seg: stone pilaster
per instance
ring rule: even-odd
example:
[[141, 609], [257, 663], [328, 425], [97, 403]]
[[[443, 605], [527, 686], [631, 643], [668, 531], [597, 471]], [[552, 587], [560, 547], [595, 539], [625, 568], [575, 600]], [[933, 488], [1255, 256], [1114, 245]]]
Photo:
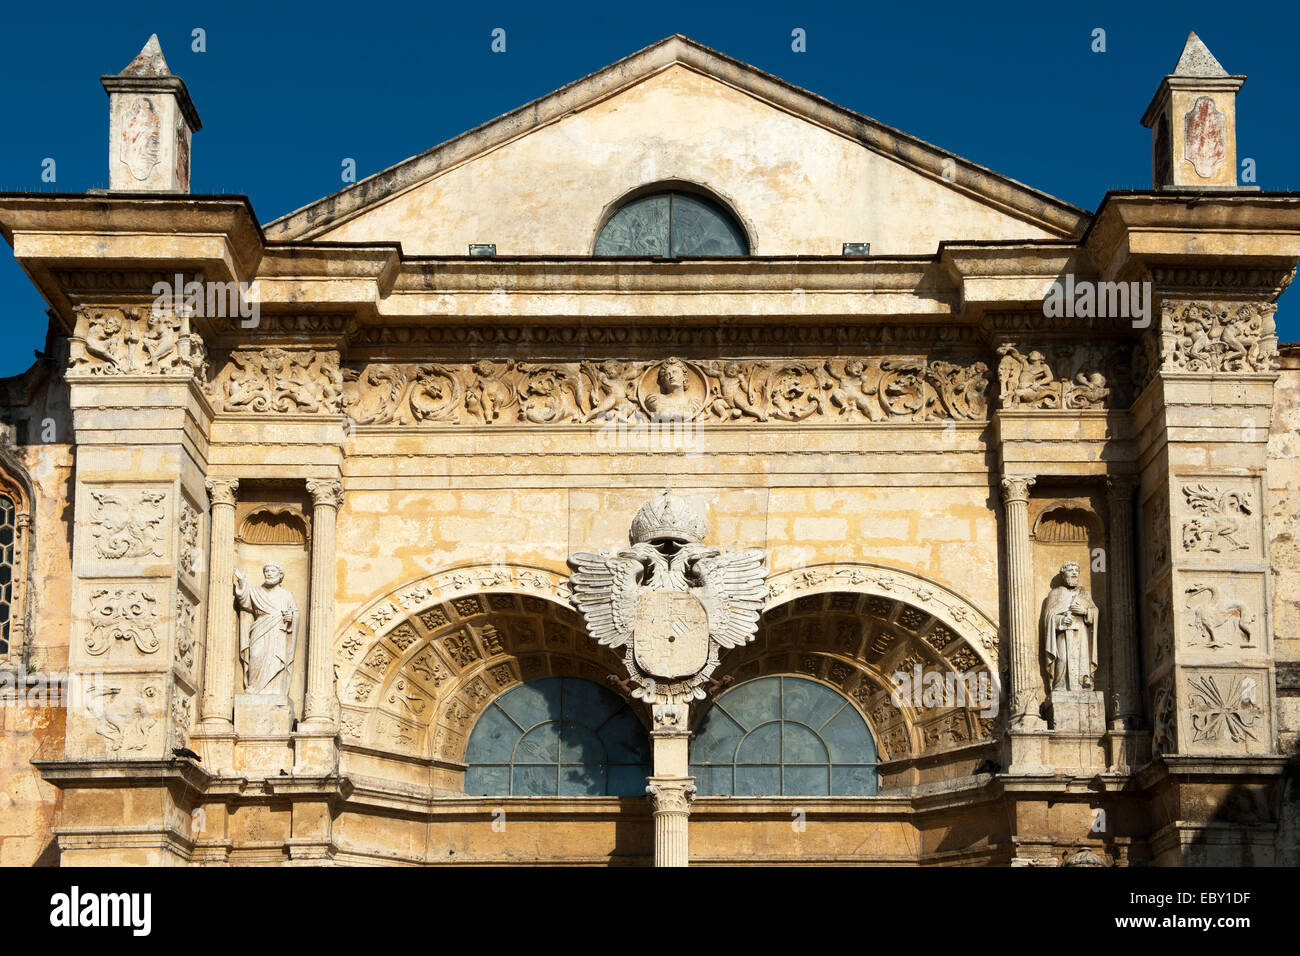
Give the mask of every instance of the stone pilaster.
[[655, 867], [683, 867], [689, 865], [689, 852], [688, 829], [690, 808], [696, 793], [693, 777], [665, 777], [653, 776], [648, 778], [646, 791], [652, 803], [655, 832], [654, 863]]
[[1133, 730], [1141, 726], [1140, 667], [1135, 626], [1135, 606], [1132, 524], [1133, 520], [1133, 498], [1137, 480], [1135, 476], [1124, 475], [1109, 477], [1109, 541], [1108, 558], [1111, 622], [1112, 680], [1112, 730]]
[[333, 724], [334, 720], [334, 697], [331, 642], [334, 623], [335, 559], [336, 519], [343, 500], [342, 484], [338, 479], [307, 480], [306, 487], [313, 500], [313, 525], [310, 602], [307, 662], [308, 666], [304, 720], [316, 726]]
[[235, 479], [207, 479], [206, 486], [211, 502], [211, 541], [210, 548], [204, 691], [202, 703], [202, 721], [206, 726], [233, 727], [233, 706], [235, 689], [236, 629], [233, 589], [235, 529], [235, 505], [239, 481]]
[[1028, 508], [1029, 490], [1036, 481], [1032, 476], [1010, 476], [1001, 479], [1005, 505], [1008, 588], [1009, 635], [1011, 646], [1011, 704], [1010, 725], [1013, 729], [1040, 730], [1046, 726], [1040, 712], [1043, 696], [1040, 674], [1037, 633], [1029, 543]]

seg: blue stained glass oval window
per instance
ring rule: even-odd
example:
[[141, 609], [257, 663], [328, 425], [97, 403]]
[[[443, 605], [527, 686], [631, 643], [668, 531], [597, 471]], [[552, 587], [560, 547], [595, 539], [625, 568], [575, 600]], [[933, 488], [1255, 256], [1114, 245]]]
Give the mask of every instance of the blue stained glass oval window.
[[582, 679], [554, 677], [531, 681], [506, 692], [492, 702], [475, 723], [467, 745], [465, 792], [470, 795], [503, 796], [643, 796], [650, 769], [650, 751], [646, 731], [626, 702], [600, 685]]
[[690, 748], [691, 769], [701, 795], [774, 796], [868, 796], [877, 793], [877, 748], [866, 722], [848, 700], [833, 689], [802, 677], [773, 676], [752, 680], [725, 691], [705, 713]]
[[601, 256], [736, 256], [748, 254], [748, 243], [743, 230], [720, 205], [701, 196], [677, 191], [664, 191], [641, 196], [626, 203], [610, 217], [597, 238], [595, 254]]

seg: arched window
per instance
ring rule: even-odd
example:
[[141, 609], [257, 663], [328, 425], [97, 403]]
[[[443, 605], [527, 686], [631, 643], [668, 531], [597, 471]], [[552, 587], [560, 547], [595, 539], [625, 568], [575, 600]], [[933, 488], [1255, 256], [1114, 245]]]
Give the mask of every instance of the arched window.
[[736, 256], [748, 254], [749, 246], [743, 229], [721, 205], [700, 195], [673, 190], [641, 195], [625, 203], [607, 220], [597, 239], [594, 253], [599, 256]]
[[492, 702], [475, 723], [467, 744], [465, 790], [468, 795], [579, 796], [643, 796], [650, 769], [650, 755], [646, 731], [626, 702], [602, 686], [582, 679], [554, 677], [531, 681], [506, 692]]
[[18, 548], [17, 508], [14, 498], [0, 491], [0, 655], [8, 654], [14, 625], [16, 576], [18, 572]]
[[701, 795], [867, 796], [877, 793], [877, 749], [866, 722], [845, 697], [827, 686], [799, 677], [773, 676], [752, 680], [725, 691], [705, 713], [690, 748], [691, 769]]

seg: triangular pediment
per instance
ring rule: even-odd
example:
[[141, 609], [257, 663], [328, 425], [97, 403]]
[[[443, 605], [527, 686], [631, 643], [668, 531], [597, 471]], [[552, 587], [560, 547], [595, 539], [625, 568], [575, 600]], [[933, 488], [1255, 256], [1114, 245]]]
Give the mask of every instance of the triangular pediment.
[[268, 239], [398, 243], [412, 256], [465, 255], [470, 244], [493, 243], [500, 255], [591, 255], [599, 227], [620, 200], [658, 184], [683, 184], [706, 190], [731, 209], [747, 232], [754, 255], [838, 255], [845, 242], [869, 242], [871, 254], [932, 255], [941, 241], [1060, 239], [1079, 237], [1089, 220], [1086, 212], [675, 35], [559, 90], [267, 225]]

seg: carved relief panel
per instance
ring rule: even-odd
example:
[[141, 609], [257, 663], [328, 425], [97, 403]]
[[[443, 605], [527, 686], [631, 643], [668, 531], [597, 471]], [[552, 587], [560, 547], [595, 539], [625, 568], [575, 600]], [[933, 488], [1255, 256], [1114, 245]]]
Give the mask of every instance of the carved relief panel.
[[1262, 659], [1270, 652], [1271, 639], [1265, 625], [1265, 580], [1260, 576], [1218, 571], [1181, 571], [1176, 576], [1175, 604], [1177, 609], [1179, 660], [1185, 663], [1199, 662], [1236, 663]]
[[146, 306], [132, 309], [110, 308], [82, 308], [77, 310], [76, 329], [70, 341], [70, 359], [69, 378], [94, 377], [109, 379], [114, 377], [147, 375], [206, 376], [206, 352], [201, 337], [191, 329], [188, 317]]
[[78, 572], [83, 575], [93, 574], [135, 576], [159, 570], [170, 574], [175, 566], [173, 499], [172, 485], [131, 482], [117, 482], [110, 484], [78, 484], [76, 503], [75, 559]]
[[1240, 668], [1232, 669], [1206, 668], [1190, 668], [1182, 670], [1178, 680], [1180, 752], [1225, 755], [1267, 754], [1273, 751], [1272, 710], [1269, 673], [1266, 669]]
[[1178, 497], [1178, 528], [1182, 554], [1190, 560], [1208, 560], [1214, 563], [1229, 559], [1260, 558], [1263, 552], [1261, 510], [1261, 502], [1256, 478], [1181, 478], [1177, 483]]
[[169, 738], [169, 689], [165, 674], [113, 673], [75, 674], [71, 676], [66, 747], [68, 757], [95, 756], [124, 759], [161, 758]]

